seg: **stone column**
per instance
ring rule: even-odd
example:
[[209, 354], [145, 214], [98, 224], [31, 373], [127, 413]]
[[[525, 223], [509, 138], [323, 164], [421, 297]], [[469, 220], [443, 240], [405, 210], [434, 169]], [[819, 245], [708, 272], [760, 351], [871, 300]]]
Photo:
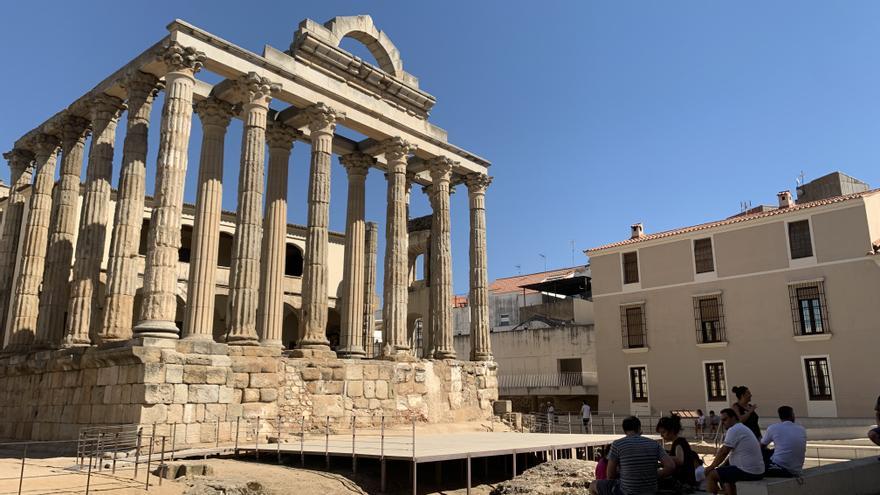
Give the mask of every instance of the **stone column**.
[[365, 181], [370, 168], [377, 162], [373, 157], [360, 153], [351, 153], [340, 158], [340, 163], [346, 168], [348, 176], [348, 189], [343, 276], [340, 347], [337, 351], [340, 357], [355, 358], [363, 358], [365, 354], [363, 344], [364, 257], [365, 226], [364, 221], [365, 199]]
[[225, 138], [228, 126], [233, 115], [233, 104], [212, 97], [201, 101], [195, 105], [195, 110], [201, 121], [203, 134], [201, 147], [196, 202], [196, 208], [192, 238], [192, 253], [189, 266], [189, 284], [183, 336], [188, 339], [212, 340], [215, 305], [215, 282], [218, 252], [220, 223], [222, 211], [222, 186]]
[[165, 102], [163, 108], [157, 162], [156, 182], [152, 215], [148, 236], [143, 292], [143, 300], [138, 322], [134, 329], [135, 337], [178, 338], [178, 330], [175, 324], [178, 253], [180, 242], [180, 226], [189, 139], [191, 128], [194, 75], [201, 67], [205, 57], [203, 53], [174, 42], [164, 47], [163, 60], [169, 70], [165, 77]]
[[67, 346], [90, 345], [91, 337], [98, 326], [97, 313], [98, 306], [97, 293], [110, 212], [110, 200], [113, 156], [118, 118], [125, 107], [121, 99], [101, 94], [90, 102], [91, 117], [93, 132], [89, 152], [86, 181], [84, 188], [68, 309], [68, 321], [64, 343]]
[[138, 278], [138, 253], [142, 232], [145, 195], [145, 165], [148, 148], [148, 135], [152, 105], [161, 84], [155, 76], [134, 70], [123, 83], [127, 91], [128, 112], [126, 133], [123, 148], [122, 166], [120, 174], [107, 270], [107, 290], [101, 327], [98, 338], [100, 342], [125, 340], [131, 337], [133, 321], [133, 307]]
[[60, 177], [56, 187], [46, 260], [41, 293], [35, 346], [54, 348], [61, 346], [65, 328], [64, 317], [69, 300], [71, 266], [76, 238], [81, 175], [83, 166], [84, 144], [89, 132], [89, 120], [69, 114], [63, 121], [61, 129], [62, 151]]
[[365, 229], [365, 244], [364, 248], [365, 254], [364, 285], [363, 315], [363, 343], [367, 357], [373, 357], [375, 319], [374, 315], [375, 311], [377, 264], [378, 225], [374, 222], [366, 222]]
[[267, 79], [251, 72], [237, 82], [237, 94], [242, 100], [242, 111], [243, 129], [239, 178], [237, 215], [230, 270], [229, 299], [229, 315], [227, 343], [237, 345], [256, 345], [258, 341], [256, 322], [259, 297], [263, 194], [267, 115], [273, 87]]
[[11, 322], [7, 337], [9, 350], [22, 350], [33, 342], [37, 322], [39, 299], [39, 290], [44, 271], [52, 204], [52, 194], [59, 141], [56, 136], [48, 134], [40, 134], [35, 139], [34, 147], [35, 153], [34, 165], [36, 170], [34, 183], [29, 201], [27, 217], [19, 262], [19, 273], [14, 283], [13, 301], [11, 307]]
[[304, 255], [304, 269], [302, 283], [302, 316], [303, 336], [298, 345], [298, 352], [293, 355], [302, 356], [329, 353], [329, 342], [326, 335], [328, 308], [328, 300], [327, 263], [332, 143], [336, 122], [345, 116], [320, 102], [306, 109], [309, 119], [309, 128], [311, 132], [311, 144], [310, 177], [308, 191], [308, 210], [306, 247]]
[[21, 189], [30, 185], [33, 177], [32, 163], [34, 159], [33, 152], [17, 148], [3, 154], [9, 162], [10, 172], [10, 189], [6, 208], [3, 214], [2, 232], [0, 232], [0, 329], [0, 345], [6, 342], [7, 309], [11, 307], [13, 296], [13, 280], [18, 252], [21, 228], [26, 198]]
[[399, 358], [406, 354], [409, 349], [407, 334], [408, 274], [407, 180], [406, 175], [407, 157], [416, 147], [396, 136], [384, 142], [383, 149], [387, 163], [387, 204], [385, 261], [383, 291], [383, 319], [384, 323], [383, 336], [383, 356], [387, 358]]
[[260, 341], [262, 345], [280, 348], [284, 347], [282, 340], [283, 317], [284, 275], [286, 254], [288, 174], [291, 150], [297, 135], [296, 130], [276, 121], [271, 121], [267, 130], [267, 138], [269, 145], [269, 164], [263, 233], [263, 241], [261, 258], [260, 301], [257, 317]]
[[489, 319], [486, 237], [485, 204], [485, 192], [492, 179], [487, 175], [475, 173], [467, 176], [465, 181], [467, 186], [469, 195], [470, 217], [470, 289], [469, 302], [471, 314], [470, 336], [471, 340], [471, 361], [489, 361], [493, 359], [491, 350]]
[[429, 162], [432, 181], [429, 192], [433, 213], [432, 217], [430, 249], [430, 294], [431, 308], [430, 312], [432, 335], [434, 346], [434, 359], [454, 359], [456, 355], [453, 342], [452, 302], [453, 298], [450, 220], [450, 180], [453, 161], [446, 157], [437, 157]]

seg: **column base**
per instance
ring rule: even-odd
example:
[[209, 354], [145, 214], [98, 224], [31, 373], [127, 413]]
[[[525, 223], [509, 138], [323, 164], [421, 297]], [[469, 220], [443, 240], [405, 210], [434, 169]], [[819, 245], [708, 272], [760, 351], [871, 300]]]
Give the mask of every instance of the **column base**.
[[365, 358], [366, 354], [362, 347], [358, 346], [359, 347], [345, 348], [337, 349], [336, 352], [339, 358], [352, 359], [361, 359]]
[[471, 361], [494, 361], [494, 359], [491, 353], [473, 353], [471, 357]]
[[434, 359], [456, 359], [457, 356], [455, 350], [436, 350], [433, 354]]
[[255, 336], [247, 335], [228, 335], [225, 342], [229, 345], [252, 346], [256, 346], [261, 345]]
[[304, 348], [295, 349], [287, 352], [286, 354], [290, 357], [297, 358], [324, 359], [337, 359], [337, 354], [328, 348], [324, 349]]
[[264, 347], [273, 348], [284, 350], [284, 346], [281, 340], [260, 340], [259, 345]]
[[145, 337], [158, 338], [175, 339], [179, 339], [179, 330], [174, 322], [161, 320], [141, 320], [133, 327], [134, 338]]

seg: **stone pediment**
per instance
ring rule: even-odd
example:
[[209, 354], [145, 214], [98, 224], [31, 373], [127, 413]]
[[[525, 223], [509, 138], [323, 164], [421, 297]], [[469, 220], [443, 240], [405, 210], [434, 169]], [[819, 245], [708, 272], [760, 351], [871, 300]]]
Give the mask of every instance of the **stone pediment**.
[[[436, 102], [434, 97], [418, 88], [418, 79], [404, 71], [399, 52], [388, 37], [374, 26], [372, 18], [368, 15], [335, 17], [323, 25], [309, 19], [301, 22], [288, 52], [292, 56], [300, 61], [322, 69], [370, 95], [386, 101], [414, 115], [425, 118]], [[377, 61], [379, 67], [372, 65], [338, 46], [345, 37], [354, 39], [364, 44]]]

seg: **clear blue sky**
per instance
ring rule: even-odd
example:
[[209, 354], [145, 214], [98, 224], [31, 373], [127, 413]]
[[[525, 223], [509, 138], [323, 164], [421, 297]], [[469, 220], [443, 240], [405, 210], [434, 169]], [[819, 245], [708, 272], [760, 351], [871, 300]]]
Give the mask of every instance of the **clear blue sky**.
[[[5, 21], [0, 34], [0, 56], [4, 69], [0, 84], [0, 146], [6, 151], [20, 135], [65, 106], [166, 33], [165, 24], [179, 17], [257, 53], [266, 43], [285, 50], [299, 21], [307, 17], [322, 22], [336, 15], [369, 14], [399, 47], [405, 66], [438, 101], [430, 120], [448, 130], [451, 141], [492, 161], [495, 180], [488, 196], [490, 278], [541, 270], [545, 253], [549, 268], [584, 262], [583, 249], [627, 237], [630, 223], [644, 221], [648, 233], [720, 218], [737, 212], [741, 201], [773, 203], [776, 191], [793, 187], [801, 170], [809, 180], [837, 168], [880, 187], [880, 139], [880, 2], [707, 2], [703, 0], [651, 2], [528, 2], [498, 1], [391, 2], [290, 1], [276, 2], [190, 2], [153, 0], [149, 2], [8, 2], [1, 7]], [[463, 186], [452, 198], [455, 292], [467, 292], [467, 195]], [[308, 145], [296, 147], [290, 182], [290, 220], [304, 224]], [[240, 127], [232, 126], [228, 139], [224, 207], [234, 209]], [[367, 218], [384, 223], [385, 184], [381, 174], [373, 171], [368, 180]], [[334, 164], [331, 228], [344, 230], [346, 182], [343, 169]], [[194, 132], [186, 201], [193, 201], [199, 134]], [[412, 206], [413, 216], [429, 213], [428, 201], [416, 190]], [[151, 147], [148, 191], [152, 191], [156, 139]], [[155, 108], [154, 129], [158, 128], [159, 108]], [[4, 166], [0, 177], [8, 182], [8, 169]]]

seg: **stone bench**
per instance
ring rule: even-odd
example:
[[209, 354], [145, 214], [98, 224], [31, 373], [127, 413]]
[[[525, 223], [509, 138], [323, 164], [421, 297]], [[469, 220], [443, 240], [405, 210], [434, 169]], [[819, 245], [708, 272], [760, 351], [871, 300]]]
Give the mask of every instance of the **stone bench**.
[[876, 457], [870, 457], [830, 465], [806, 469], [801, 478], [768, 478], [755, 482], [743, 482], [737, 483], [737, 494], [742, 495], [873, 495], [880, 493], [880, 460]]

